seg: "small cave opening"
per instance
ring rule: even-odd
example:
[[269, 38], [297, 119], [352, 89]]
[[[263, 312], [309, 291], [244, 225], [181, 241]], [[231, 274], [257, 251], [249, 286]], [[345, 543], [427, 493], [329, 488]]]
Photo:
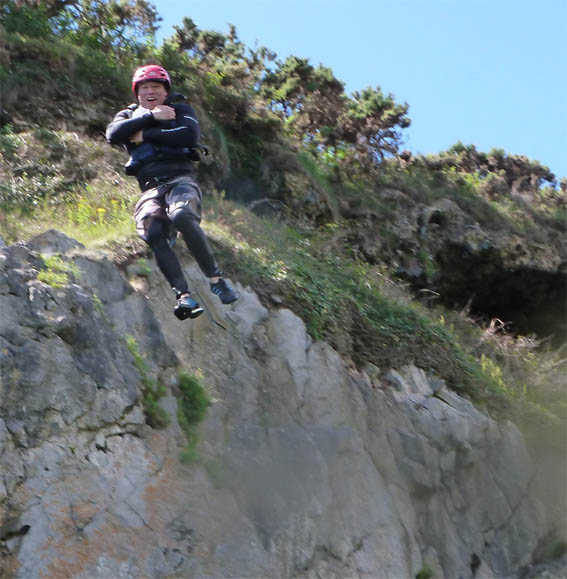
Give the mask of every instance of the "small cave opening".
[[496, 318], [506, 324], [507, 330], [511, 335], [533, 336], [548, 343], [555, 349], [567, 343], [567, 274], [563, 271], [552, 271], [527, 265], [506, 269], [501, 260], [481, 255], [471, 256], [465, 260], [461, 254], [458, 259], [444, 260], [435, 289], [440, 295], [439, 300], [443, 305], [453, 308], [462, 308], [468, 306], [472, 315], [477, 318], [489, 320]]

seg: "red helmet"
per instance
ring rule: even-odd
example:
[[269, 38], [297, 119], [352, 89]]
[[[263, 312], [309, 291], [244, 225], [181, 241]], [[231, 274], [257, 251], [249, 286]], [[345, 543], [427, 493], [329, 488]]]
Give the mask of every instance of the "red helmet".
[[170, 77], [167, 71], [162, 67], [158, 65], [146, 65], [138, 68], [134, 73], [132, 80], [132, 91], [137, 95], [137, 87], [139, 83], [147, 81], [161, 82], [161, 83], [165, 84], [168, 91], [171, 85]]

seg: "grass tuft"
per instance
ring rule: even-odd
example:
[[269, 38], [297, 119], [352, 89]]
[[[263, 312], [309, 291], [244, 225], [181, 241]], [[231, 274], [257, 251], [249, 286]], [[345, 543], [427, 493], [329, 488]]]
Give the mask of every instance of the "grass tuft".
[[182, 458], [183, 462], [191, 463], [198, 460], [198, 456], [196, 448], [199, 440], [197, 430], [197, 426], [205, 417], [209, 403], [209, 398], [202, 383], [202, 378], [200, 374], [190, 374], [186, 372], [181, 372], [179, 376], [179, 382], [178, 409], [177, 416], [179, 424], [187, 439], [187, 445], [182, 454]]
[[72, 275], [76, 279], [80, 277], [80, 270], [73, 263], [65, 261], [59, 256], [55, 255], [45, 256], [45, 254], [42, 258], [45, 269], [41, 270], [38, 274], [37, 279], [56, 289], [61, 289], [68, 285], [69, 281], [69, 275]]

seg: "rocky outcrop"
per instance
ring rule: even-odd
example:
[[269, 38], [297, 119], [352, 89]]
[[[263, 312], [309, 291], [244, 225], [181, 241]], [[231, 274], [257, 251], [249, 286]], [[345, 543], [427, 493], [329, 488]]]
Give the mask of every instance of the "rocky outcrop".
[[434, 299], [451, 308], [468, 306], [475, 315], [490, 319], [497, 318], [511, 324], [513, 334], [536, 335], [540, 338], [554, 337], [555, 344], [563, 344], [567, 337], [567, 245], [565, 241], [565, 223], [532, 224], [531, 231], [521, 231], [526, 225], [518, 225], [480, 196], [473, 200], [441, 198], [430, 204], [418, 203], [415, 196], [393, 189], [381, 190], [380, 198], [388, 209], [391, 219], [381, 227], [376, 227], [377, 219], [383, 217], [363, 209], [343, 207], [343, 214], [354, 223], [350, 242], [369, 263], [379, 263], [385, 259], [391, 262], [400, 276], [409, 281], [423, 299]]
[[[71, 240], [51, 232], [34, 241], [0, 249], [0, 549], [2, 577], [343, 577], [402, 578], [422, 573], [439, 577], [511, 577], [531, 562], [532, 554], [565, 513], [564, 502], [551, 511], [542, 499], [541, 475], [518, 429], [512, 423], [498, 423], [416, 367], [352, 370], [328, 344], [311, 340], [302, 321], [286, 309], [267, 310], [247, 288], [239, 287], [241, 299], [229, 308], [219, 305], [196, 266], [188, 263], [186, 271], [207, 314], [190, 322], [180, 322], [171, 315], [172, 295], [158, 272], [136, 277], [134, 265], [124, 274], [103, 254], [89, 252]], [[198, 461], [186, 465], [179, 458], [186, 441], [177, 421], [177, 376], [180, 369], [201, 372], [212, 402], [199, 431]], [[167, 429], [151, 429], [144, 421], [141, 371], [124, 338], [131, 335], [146, 361], [147, 371], [167, 388], [161, 403], [172, 419]], [[56, 289], [37, 279], [46, 266], [41, 254], [55, 253], [74, 266], [64, 287]]]

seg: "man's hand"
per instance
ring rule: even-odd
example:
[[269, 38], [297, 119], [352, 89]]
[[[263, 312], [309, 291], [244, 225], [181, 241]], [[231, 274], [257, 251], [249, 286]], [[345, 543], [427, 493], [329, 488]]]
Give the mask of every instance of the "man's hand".
[[151, 111], [152, 114], [155, 120], [174, 120], [176, 117], [175, 108], [165, 105], [160, 105], [155, 107]]
[[143, 141], [143, 131], [139, 130], [130, 137], [129, 140], [132, 143], [137, 144], [141, 144]]

